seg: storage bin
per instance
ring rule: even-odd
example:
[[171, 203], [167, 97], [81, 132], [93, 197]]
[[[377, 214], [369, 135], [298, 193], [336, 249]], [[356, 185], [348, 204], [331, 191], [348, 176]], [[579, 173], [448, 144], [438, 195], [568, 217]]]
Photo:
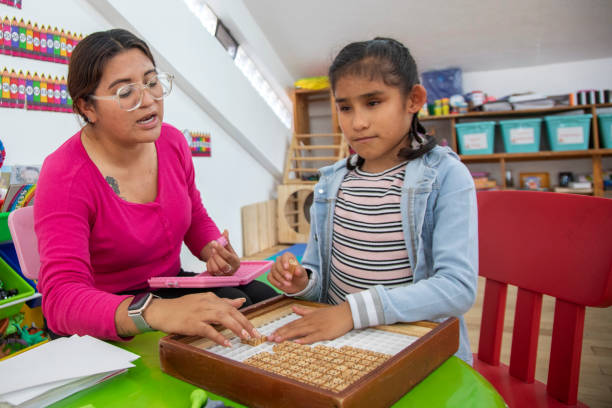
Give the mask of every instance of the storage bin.
[[36, 282], [35, 282], [24, 276], [20, 266], [18, 256], [15, 248], [13, 242], [7, 242], [0, 245], [0, 257], [31, 286], [36, 290]]
[[498, 121], [501, 128], [505, 151], [509, 153], [516, 153], [539, 152], [540, 141], [541, 118], [527, 118], [529, 119], [507, 120]]
[[589, 146], [590, 134], [591, 114], [583, 114], [581, 115], [564, 115], [546, 116], [545, 118], [551, 150], [556, 151], [581, 150], [586, 150]]
[[25, 300], [9, 306], [5, 306], [18, 300], [27, 298], [33, 295], [35, 291], [29, 284], [2, 259], [0, 257], [0, 280], [3, 282], [5, 290], [12, 289], [17, 289], [19, 294], [0, 301], [0, 319], [13, 315], [19, 312]]
[[602, 136], [602, 146], [605, 148], [612, 148], [612, 114], [598, 114], [599, 128], [599, 132]]
[[482, 154], [492, 154], [494, 147], [494, 130], [495, 122], [491, 121], [485, 122], [475, 122], [455, 124], [455, 127], [457, 132], [459, 149], [460, 153], [465, 155]]

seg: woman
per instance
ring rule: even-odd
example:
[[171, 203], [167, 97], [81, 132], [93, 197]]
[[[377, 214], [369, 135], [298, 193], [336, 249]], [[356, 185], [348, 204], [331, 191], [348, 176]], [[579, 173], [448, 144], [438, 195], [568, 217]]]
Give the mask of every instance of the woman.
[[163, 98], [171, 92], [172, 75], [158, 72], [148, 46], [127, 30], [115, 29], [89, 35], [75, 47], [69, 66], [68, 89], [74, 101], [74, 110], [85, 121], [85, 126], [46, 159], [41, 170], [34, 212], [41, 262], [39, 287], [43, 297], [43, 311], [50, 329], [60, 335], [87, 334], [100, 338], [117, 340], [150, 330], [205, 336], [224, 346], [230, 343], [210, 325], [218, 322], [245, 339], [259, 335], [251, 324], [237, 309], [275, 295], [274, 290], [260, 282], [234, 288], [218, 288], [205, 293], [164, 290], [149, 294], [147, 280], [155, 276], [174, 276], [180, 273], [180, 249], [183, 240], [193, 254], [207, 263], [207, 270], [213, 274], [233, 274], [241, 262], [229, 243], [225, 248], [214, 241], [222, 235], [203, 206], [194, 181], [194, 170], [189, 148], [182, 133], [163, 122]]

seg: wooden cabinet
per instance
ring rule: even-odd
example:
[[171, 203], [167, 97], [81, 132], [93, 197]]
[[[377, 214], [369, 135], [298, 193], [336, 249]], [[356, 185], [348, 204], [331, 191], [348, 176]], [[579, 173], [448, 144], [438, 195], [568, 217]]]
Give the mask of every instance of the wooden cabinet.
[[[429, 116], [420, 118], [426, 129], [434, 134], [442, 144], [446, 144], [456, 151], [458, 145], [455, 124], [471, 121], [491, 121], [539, 117], [572, 111], [578, 111], [592, 114], [589, 150], [561, 151], [543, 150], [532, 153], [505, 153], [501, 144], [501, 137], [496, 129], [497, 147], [493, 154], [477, 155], [460, 155], [462, 161], [469, 166], [475, 163], [499, 163], [499, 172], [502, 188], [506, 188], [505, 176], [507, 163], [512, 162], [541, 161], [552, 160], [581, 159], [591, 161], [593, 181], [593, 196], [604, 196], [602, 159], [606, 157], [612, 157], [612, 149], [603, 148], [597, 116], [597, 108], [611, 108], [612, 104], [597, 104], [550, 108], [546, 109], [493, 112], [475, 112], [459, 115]], [[546, 130], [543, 130], [542, 136], [544, 148], [548, 146]]]

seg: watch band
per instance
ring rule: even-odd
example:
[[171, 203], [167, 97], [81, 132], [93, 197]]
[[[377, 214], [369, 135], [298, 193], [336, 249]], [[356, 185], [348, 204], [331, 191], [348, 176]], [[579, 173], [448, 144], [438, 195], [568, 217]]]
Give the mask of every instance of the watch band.
[[132, 320], [135, 325], [141, 333], [153, 331], [154, 330], [145, 320], [143, 315], [144, 311], [148, 306], [153, 299], [159, 297], [152, 294], [153, 293], [149, 293], [142, 297], [135, 297], [131, 304], [128, 307], [128, 315]]

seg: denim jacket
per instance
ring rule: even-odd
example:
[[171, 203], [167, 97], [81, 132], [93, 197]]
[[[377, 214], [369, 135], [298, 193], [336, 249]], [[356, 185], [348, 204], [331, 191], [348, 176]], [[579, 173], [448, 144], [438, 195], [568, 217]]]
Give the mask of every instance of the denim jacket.
[[[458, 156], [447, 147], [437, 146], [420, 158], [407, 162], [400, 204], [403, 231], [413, 273], [413, 284], [392, 288], [377, 285], [367, 290], [375, 291], [382, 305], [385, 324], [423, 320], [441, 321], [450, 316], [457, 316], [460, 321], [460, 344], [457, 356], [470, 364], [472, 360], [466, 326], [462, 315], [469, 310], [475, 300], [478, 270], [478, 236], [476, 196], [473, 180], [468, 170], [459, 160]], [[298, 296], [311, 300], [328, 303], [333, 221], [333, 216], [339, 188], [347, 172], [346, 159], [320, 169], [321, 177], [314, 189], [314, 199], [310, 211], [311, 227], [309, 241], [302, 260], [303, 266], [313, 272], [312, 282]]]

